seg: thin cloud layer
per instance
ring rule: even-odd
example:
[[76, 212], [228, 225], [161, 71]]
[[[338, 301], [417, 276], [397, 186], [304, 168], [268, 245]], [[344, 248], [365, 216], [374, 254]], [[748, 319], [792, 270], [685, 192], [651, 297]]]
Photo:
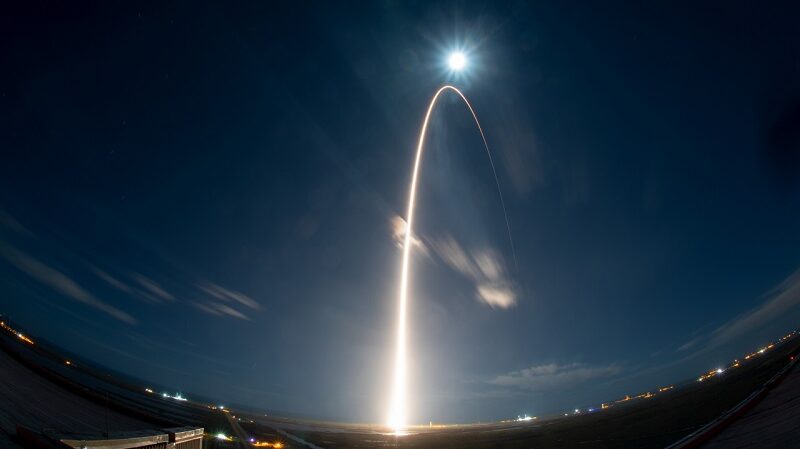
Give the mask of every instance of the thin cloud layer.
[[216, 284], [209, 282], [205, 282], [197, 285], [201, 290], [215, 298], [227, 302], [234, 302], [255, 310], [260, 309], [260, 304], [246, 295], [242, 293], [228, 289]]
[[136, 284], [130, 284], [89, 263], [92, 272], [99, 278], [114, 288], [132, 297], [151, 303], [162, 303], [166, 301], [171, 302], [177, 301], [174, 295], [168, 292], [160, 285], [148, 278], [137, 273], [129, 274]]
[[69, 277], [22, 252], [6, 246], [0, 246], [0, 253], [13, 265], [25, 274], [67, 297], [97, 309], [115, 318], [128, 324], [135, 325], [138, 321], [127, 313], [97, 298]]
[[2, 209], [0, 209], [0, 225], [15, 232], [22, 234], [31, 235], [31, 232], [17, 220]]
[[747, 312], [718, 328], [712, 334], [712, 338], [708, 348], [716, 347], [752, 331], [759, 329], [796, 307], [800, 302], [800, 270], [797, 270], [771, 291], [765, 295], [767, 299], [759, 306]]
[[104, 271], [92, 266], [91, 269], [98, 277], [113, 287], [125, 293], [133, 294], [133, 289], [128, 285]]
[[800, 270], [797, 270], [778, 285], [764, 295], [765, 301], [760, 305], [718, 327], [714, 331], [705, 333], [691, 339], [677, 348], [674, 353], [686, 353], [686, 355], [670, 362], [648, 368], [632, 375], [631, 377], [636, 377], [655, 372], [684, 363], [715, 349], [730, 343], [737, 339], [766, 326], [790, 311], [800, 304]]
[[[406, 220], [399, 216], [395, 215], [390, 219], [390, 226], [393, 242], [395, 243], [396, 247], [402, 249], [404, 242], [407, 226]], [[429, 255], [429, 251], [427, 247], [416, 235], [412, 235], [411, 238], [412, 249], [418, 253], [426, 256]]]
[[204, 303], [198, 302], [192, 302], [191, 304], [200, 310], [206, 313], [217, 316], [228, 316], [245, 320], [250, 320], [250, 318], [241, 312], [227, 305], [216, 302], [208, 302]]
[[513, 284], [508, 278], [501, 260], [491, 249], [485, 249], [469, 253], [451, 236], [447, 235], [444, 238], [432, 241], [431, 246], [433, 250], [442, 261], [453, 269], [472, 281], [475, 286], [476, 294], [478, 299], [493, 308], [507, 309], [517, 305], [516, 293], [513, 288]]
[[151, 279], [137, 273], [133, 273], [131, 276], [139, 285], [145, 289], [148, 294], [154, 296], [160, 300], [170, 301], [174, 301], [175, 297], [164, 289], [163, 287]]
[[257, 301], [242, 293], [206, 281], [195, 285], [208, 296], [207, 300], [203, 302], [192, 302], [192, 304], [200, 310], [209, 314], [217, 316], [227, 316], [244, 320], [250, 320], [250, 317], [243, 311], [234, 307], [245, 307], [252, 310], [257, 310], [262, 307]]
[[551, 363], [514, 371], [498, 376], [488, 383], [499, 386], [510, 387], [533, 391], [538, 391], [575, 386], [591, 380], [611, 377], [619, 374], [623, 369], [619, 366], [614, 364], [602, 366], [594, 366], [578, 363], [562, 365]]

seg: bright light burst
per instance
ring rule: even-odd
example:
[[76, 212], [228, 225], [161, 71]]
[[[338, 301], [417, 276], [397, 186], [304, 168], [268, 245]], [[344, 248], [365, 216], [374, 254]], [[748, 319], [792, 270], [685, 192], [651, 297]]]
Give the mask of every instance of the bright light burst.
[[465, 54], [459, 51], [455, 51], [449, 55], [448, 60], [448, 64], [452, 71], [460, 71], [464, 69], [467, 64], [467, 60]]

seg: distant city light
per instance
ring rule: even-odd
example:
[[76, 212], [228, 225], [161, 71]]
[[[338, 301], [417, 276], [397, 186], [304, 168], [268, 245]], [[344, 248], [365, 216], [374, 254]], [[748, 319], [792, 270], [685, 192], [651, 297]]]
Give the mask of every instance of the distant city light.
[[23, 334], [21, 333], [17, 333], [18, 338], [27, 343], [33, 345], [34, 343], [31, 339], [27, 337]]

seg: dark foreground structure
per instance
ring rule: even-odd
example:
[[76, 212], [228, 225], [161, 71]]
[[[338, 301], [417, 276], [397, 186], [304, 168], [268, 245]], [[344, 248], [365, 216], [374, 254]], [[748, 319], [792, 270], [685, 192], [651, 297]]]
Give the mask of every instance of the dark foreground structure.
[[800, 339], [794, 333], [732, 365], [722, 376], [711, 373], [670, 388], [611, 402], [593, 412], [573, 416], [543, 417], [535, 421], [414, 428], [406, 436], [395, 436], [380, 426], [315, 422], [272, 417], [260, 413], [223, 409], [208, 403], [173, 398], [155, 393], [149, 387], [117, 379], [82, 362], [77, 362], [3, 323], [0, 343], [0, 448], [179, 449], [271, 447], [276, 448], [468, 448], [659, 448], [684, 449], [700, 447], [714, 449], [754, 447], [775, 448], [800, 447], [800, 358]]
[[119, 401], [120, 390], [112, 399], [111, 385], [94, 382], [83, 372], [68, 373], [76, 365], [72, 362], [57, 365], [38, 349], [31, 339], [16, 331], [2, 321], [3, 334], [0, 338], [0, 417], [0, 448], [74, 449], [126, 449], [130, 448], [165, 449], [201, 449], [203, 445], [204, 428], [192, 426], [163, 428], [178, 423], [168, 415], [149, 412], [146, 408], [136, 409], [130, 404], [126, 406]]
[[48, 379], [31, 370], [5, 351], [0, 351], [0, 371], [2, 378], [0, 385], [0, 448], [25, 447], [37, 448], [114, 449], [142, 448], [153, 449], [202, 449], [203, 428], [187, 427], [160, 429], [155, 428], [159, 423], [125, 414], [112, 407], [99, 404]]
[[19, 442], [26, 447], [62, 449], [203, 449], [203, 429], [190, 427], [148, 431], [136, 431], [105, 435], [101, 437], [94, 435], [63, 435], [47, 429], [40, 433], [18, 426], [17, 435]]

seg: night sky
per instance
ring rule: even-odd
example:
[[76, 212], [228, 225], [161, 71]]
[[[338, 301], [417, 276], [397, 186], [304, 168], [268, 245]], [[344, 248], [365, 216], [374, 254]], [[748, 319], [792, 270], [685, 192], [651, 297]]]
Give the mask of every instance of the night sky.
[[[167, 389], [299, 416], [380, 423], [387, 417], [401, 250], [395, 240], [402, 224], [417, 133], [430, 97], [445, 82], [460, 87], [476, 108], [495, 158], [517, 256], [515, 264], [492, 172], [468, 110], [450, 93], [434, 112], [421, 178], [410, 308], [411, 422], [465, 422], [571, 410], [696, 376], [800, 325], [800, 32], [798, 7], [771, 3], [665, 4], [445, 3], [382, 1], [360, 4], [190, 2], [83, 5], [38, 1], [0, 17], [0, 309], [27, 331], [88, 359]], [[461, 74], [449, 72], [444, 61], [453, 49], [463, 49], [470, 62]]]

